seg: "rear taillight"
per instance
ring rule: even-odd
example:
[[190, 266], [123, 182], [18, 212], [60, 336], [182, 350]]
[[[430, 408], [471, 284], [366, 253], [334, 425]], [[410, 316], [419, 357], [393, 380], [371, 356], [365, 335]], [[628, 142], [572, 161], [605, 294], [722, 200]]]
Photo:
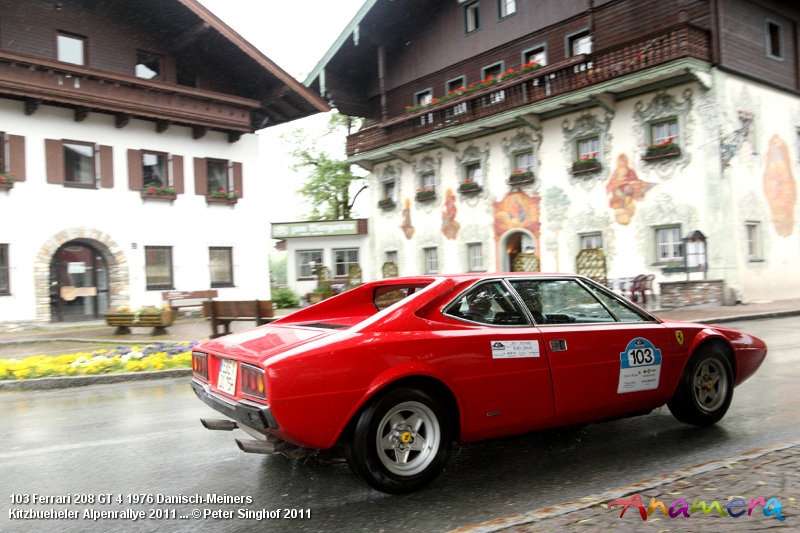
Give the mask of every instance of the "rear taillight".
[[242, 394], [261, 399], [266, 399], [266, 391], [264, 371], [260, 368], [245, 364], [241, 364], [241, 390]]
[[200, 352], [192, 352], [192, 368], [194, 373], [205, 380], [208, 380], [208, 358], [207, 354]]

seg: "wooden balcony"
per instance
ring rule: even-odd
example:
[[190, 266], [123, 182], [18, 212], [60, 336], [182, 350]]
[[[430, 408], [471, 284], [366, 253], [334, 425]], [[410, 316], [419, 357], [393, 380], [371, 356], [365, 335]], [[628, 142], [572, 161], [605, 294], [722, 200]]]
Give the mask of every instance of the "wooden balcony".
[[681, 25], [614, 48], [600, 50], [590, 55], [577, 56], [561, 62], [520, 74], [510, 78], [425, 107], [362, 129], [347, 137], [347, 156], [369, 160], [368, 152], [409, 140], [421, 138], [420, 144], [439, 136], [445, 138], [458, 127], [471, 124], [482, 127], [495, 116], [498, 122], [512, 123], [519, 121], [514, 109], [520, 113], [536, 112], [533, 105], [606, 82], [612, 82], [680, 59], [691, 58], [709, 62], [712, 55], [709, 32], [690, 25]]
[[35, 113], [40, 103], [75, 108], [75, 121], [83, 120], [88, 112], [110, 113], [116, 115], [118, 128], [124, 126], [131, 117], [154, 121], [158, 131], [163, 131], [170, 123], [194, 127], [196, 136], [206, 129], [226, 131], [235, 139], [241, 134], [253, 131], [250, 115], [262, 105], [256, 100], [173, 84], [117, 74], [96, 69], [0, 50], [0, 97], [25, 100], [27, 114]]

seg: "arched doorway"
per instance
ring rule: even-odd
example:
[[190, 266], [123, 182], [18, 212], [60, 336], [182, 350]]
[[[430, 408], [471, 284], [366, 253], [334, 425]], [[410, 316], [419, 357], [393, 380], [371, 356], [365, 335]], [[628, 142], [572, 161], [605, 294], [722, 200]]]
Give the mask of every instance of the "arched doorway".
[[537, 244], [533, 235], [526, 231], [520, 230], [516, 230], [508, 233], [503, 241], [503, 269], [510, 272], [517, 271], [539, 271], [539, 266]]
[[93, 320], [101, 317], [109, 305], [109, 293], [108, 270], [105, 258], [101, 252], [93, 246], [85, 242], [74, 240], [65, 243], [59, 247], [53, 255], [50, 264], [50, 288], [51, 320], [55, 322]]

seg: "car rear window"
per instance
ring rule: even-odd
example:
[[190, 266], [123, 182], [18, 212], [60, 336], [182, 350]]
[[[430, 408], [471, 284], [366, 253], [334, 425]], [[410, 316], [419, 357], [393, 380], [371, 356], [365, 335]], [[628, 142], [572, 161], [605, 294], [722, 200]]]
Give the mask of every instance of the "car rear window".
[[413, 294], [428, 285], [426, 284], [414, 284], [412, 285], [388, 285], [376, 287], [373, 294], [373, 302], [377, 310], [382, 310], [392, 305]]

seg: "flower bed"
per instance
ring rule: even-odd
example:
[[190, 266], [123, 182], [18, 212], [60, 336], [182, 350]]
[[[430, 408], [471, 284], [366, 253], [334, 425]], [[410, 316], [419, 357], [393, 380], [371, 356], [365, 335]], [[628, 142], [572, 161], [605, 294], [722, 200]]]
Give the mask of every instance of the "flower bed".
[[164, 370], [169, 369], [191, 367], [191, 351], [197, 342], [187, 343], [162, 343], [144, 346], [117, 346], [113, 348], [55, 356], [38, 355], [20, 359], [0, 359], [0, 381], [21, 380], [50, 377], [56, 377]]

